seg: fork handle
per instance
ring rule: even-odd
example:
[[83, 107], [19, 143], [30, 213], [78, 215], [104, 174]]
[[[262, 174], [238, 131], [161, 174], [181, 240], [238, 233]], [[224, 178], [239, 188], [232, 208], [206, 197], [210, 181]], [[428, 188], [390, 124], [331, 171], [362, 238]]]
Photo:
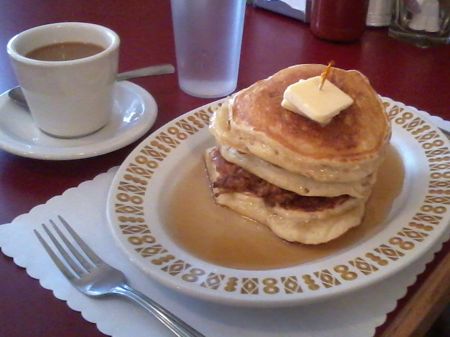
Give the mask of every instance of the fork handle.
[[139, 291], [127, 285], [121, 285], [113, 290], [113, 293], [123, 296], [131, 300], [140, 305], [152, 314], [178, 337], [205, 337], [205, 336], [163, 307]]

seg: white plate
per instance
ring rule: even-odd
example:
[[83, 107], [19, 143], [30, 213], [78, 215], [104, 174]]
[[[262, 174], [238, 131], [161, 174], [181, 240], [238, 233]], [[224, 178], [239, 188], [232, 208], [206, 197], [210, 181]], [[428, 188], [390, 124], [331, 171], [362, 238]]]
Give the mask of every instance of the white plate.
[[416, 109], [384, 98], [385, 109], [392, 122], [393, 134], [391, 143], [401, 156], [405, 171], [403, 187], [381, 229], [368, 238], [327, 257], [304, 264], [291, 267], [266, 270], [245, 270], [228, 268], [206, 262], [192, 255], [175, 244], [166, 230], [163, 222], [164, 214], [171, 211], [162, 200], [169, 186], [175, 182], [190, 161], [201, 160], [202, 150], [214, 142], [207, 129], [208, 119], [218, 102], [192, 111], [167, 124], [151, 135], [134, 150], [119, 168], [111, 187], [108, 198], [107, 211], [109, 223], [117, 243], [133, 263], [150, 276], [167, 286], [192, 296], [216, 302], [247, 306], [283, 306], [308, 303], [334, 297], [368, 286], [402, 270], [423, 255], [449, 229], [450, 207], [450, 157], [449, 142], [439, 130], [422, 118]]
[[152, 96], [145, 90], [139, 86], [130, 82], [123, 81], [116, 83], [112, 119], [105, 127], [93, 134], [83, 137], [71, 139], [64, 139], [52, 137], [42, 132], [35, 126], [29, 113], [17, 105], [8, 97], [7, 92], [0, 95], [0, 148], [8, 152], [25, 157], [50, 160], [63, 160], [87, 158], [111, 152], [127, 145], [136, 140], [151, 128], [157, 116], [157, 105]]
[[[431, 115], [427, 112], [422, 110], [420, 110], [413, 108], [416, 114], [418, 114], [428, 121], [444, 131], [450, 134], [450, 121], [444, 119], [438, 116]], [[387, 104], [391, 105], [395, 104], [399, 109], [404, 109], [411, 108], [406, 106], [403, 103], [397, 102], [389, 98], [385, 97], [381, 97], [385, 102]]]

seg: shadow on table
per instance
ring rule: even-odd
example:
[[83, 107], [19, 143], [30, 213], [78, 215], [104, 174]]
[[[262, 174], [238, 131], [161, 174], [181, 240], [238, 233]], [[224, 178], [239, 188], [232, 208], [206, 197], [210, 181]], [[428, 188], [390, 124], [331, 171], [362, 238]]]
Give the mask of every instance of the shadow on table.
[[443, 312], [438, 318], [431, 328], [424, 337], [435, 337], [450, 336], [450, 303], [445, 310]]

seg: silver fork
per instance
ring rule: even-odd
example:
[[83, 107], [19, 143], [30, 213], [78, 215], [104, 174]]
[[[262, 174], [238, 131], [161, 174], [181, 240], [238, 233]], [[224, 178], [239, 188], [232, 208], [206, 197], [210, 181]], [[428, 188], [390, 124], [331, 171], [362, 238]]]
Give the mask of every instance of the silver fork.
[[78, 246], [77, 249], [68, 239], [52, 220], [49, 220], [55, 232], [59, 235], [60, 241], [52, 233], [45, 224], [41, 224], [43, 228], [62, 258], [57, 255], [47, 242], [35, 228], [34, 232], [50, 257], [59, 269], [75, 288], [86, 295], [95, 297], [113, 294], [123, 296], [131, 300], [140, 305], [151, 313], [177, 336], [182, 337], [203, 337], [205, 336], [196, 330], [154, 301], [142, 293], [129, 286], [124, 274], [106, 263], [98, 256], [91, 249], [62, 217], [58, 215], [60, 221], [66, 229]]

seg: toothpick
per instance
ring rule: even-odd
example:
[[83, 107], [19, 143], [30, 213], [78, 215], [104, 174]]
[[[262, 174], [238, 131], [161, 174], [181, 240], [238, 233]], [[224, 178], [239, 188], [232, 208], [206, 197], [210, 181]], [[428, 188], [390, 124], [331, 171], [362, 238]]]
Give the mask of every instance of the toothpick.
[[321, 82], [319, 88], [319, 90], [322, 90], [322, 88], [328, 75], [330, 71], [332, 66], [334, 66], [334, 60], [330, 61], [326, 69], [322, 72], [320, 76], [321, 76]]

